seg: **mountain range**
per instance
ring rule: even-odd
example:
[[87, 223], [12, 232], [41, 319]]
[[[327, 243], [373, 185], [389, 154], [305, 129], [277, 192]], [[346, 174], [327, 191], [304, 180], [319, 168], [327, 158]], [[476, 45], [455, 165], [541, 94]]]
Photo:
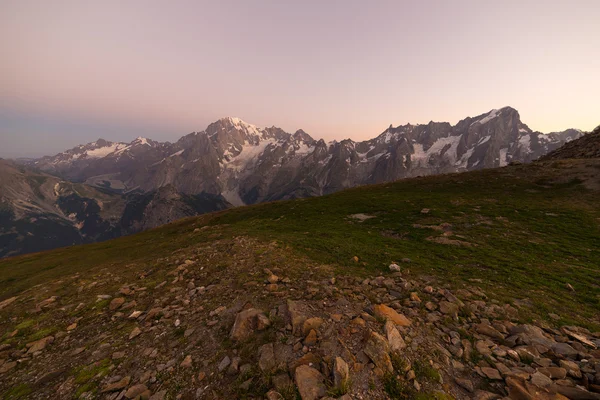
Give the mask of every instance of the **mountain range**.
[[261, 202], [321, 195], [360, 185], [384, 182], [410, 177], [506, 166], [511, 162], [529, 162], [582, 135], [581, 131], [574, 129], [548, 134], [534, 132], [520, 120], [519, 114], [514, 108], [506, 107], [462, 120], [454, 126], [446, 122], [432, 122], [422, 125], [391, 126], [374, 139], [358, 142], [349, 139], [329, 142], [314, 139], [301, 129], [291, 135], [277, 127], [259, 128], [236, 118], [223, 118], [209, 125], [205, 131], [190, 133], [174, 143], [162, 143], [140, 137], [129, 143], [116, 143], [100, 139], [95, 142], [79, 146], [54, 156], [34, 160], [31, 164], [41, 170], [66, 179], [121, 192], [154, 190], [166, 185], [173, 185], [177, 191], [188, 194], [207, 193], [222, 196], [234, 206]]
[[323, 195], [356, 186], [397, 180], [410, 177], [457, 172], [505, 166], [512, 162], [530, 162], [583, 135], [580, 130], [574, 129], [547, 134], [533, 131], [520, 120], [519, 113], [514, 108], [506, 107], [462, 120], [455, 125], [445, 122], [390, 127], [373, 139], [357, 142], [349, 139], [329, 142], [314, 139], [301, 129], [292, 134], [276, 127], [259, 128], [237, 118], [227, 117], [210, 124], [204, 131], [190, 133], [174, 143], [156, 141], [140, 137], [129, 143], [107, 141], [102, 139], [70, 149], [56, 155], [16, 163], [0, 160], [0, 257], [69, 245], [103, 240], [158, 226], [184, 217], [246, 204]]

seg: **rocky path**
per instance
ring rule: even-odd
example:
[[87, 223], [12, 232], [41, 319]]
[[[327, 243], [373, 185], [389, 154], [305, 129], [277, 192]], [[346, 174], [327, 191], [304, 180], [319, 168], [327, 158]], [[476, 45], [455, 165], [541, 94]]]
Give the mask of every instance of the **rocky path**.
[[528, 302], [521, 300], [508, 304], [499, 302], [472, 283], [460, 288], [450, 288], [432, 278], [411, 276], [395, 263], [381, 276], [356, 276], [361, 270], [342, 271], [298, 257], [277, 243], [266, 244], [242, 237], [218, 241], [210, 246], [184, 249], [151, 265], [118, 265], [98, 271], [92, 276], [72, 276], [32, 288], [0, 304], [0, 391], [4, 398], [58, 399], [304, 399], [600, 399], [600, 335], [577, 326], [553, 326], [543, 321], [521, 321]]

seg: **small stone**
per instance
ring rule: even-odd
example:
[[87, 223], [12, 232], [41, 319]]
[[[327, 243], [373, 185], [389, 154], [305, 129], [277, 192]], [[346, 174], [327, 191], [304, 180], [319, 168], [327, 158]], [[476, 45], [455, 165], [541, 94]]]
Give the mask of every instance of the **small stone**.
[[17, 298], [16, 296], [7, 299], [0, 302], [0, 310], [8, 306], [17, 300]]
[[410, 300], [417, 303], [421, 303], [421, 300], [416, 292], [411, 292], [410, 296]]
[[531, 383], [538, 387], [543, 388], [550, 386], [552, 383], [552, 379], [543, 374], [538, 371], [534, 373], [531, 377]]
[[271, 274], [267, 279], [270, 284], [274, 284], [278, 282], [280, 280], [279, 277], [273, 274]]
[[125, 298], [123, 297], [118, 297], [120, 298], [115, 298], [110, 302], [109, 306], [109, 310], [113, 311], [118, 309], [120, 307], [125, 303]]
[[187, 355], [183, 361], [181, 362], [180, 367], [185, 368], [191, 368], [192, 366], [192, 359], [191, 355]]
[[393, 272], [401, 272], [401, 270], [400, 266], [394, 263], [393, 263], [389, 265], [389, 270]]
[[267, 286], [266, 284], [267, 291], [272, 292], [276, 292], [279, 288], [280, 287], [276, 284], [268, 284]]
[[135, 338], [141, 334], [142, 332], [140, 328], [139, 327], [135, 327], [132, 331], [129, 336], [129, 340], [131, 340]]
[[131, 319], [137, 319], [142, 313], [142, 311], [133, 311], [129, 316], [128, 318]]
[[440, 311], [444, 314], [449, 315], [456, 317], [458, 314], [458, 307], [456, 304], [445, 301], [441, 301], [439, 304]]
[[503, 379], [498, 370], [494, 368], [486, 367], [482, 367], [481, 370], [485, 376], [489, 379], [494, 380], [503, 380]]
[[318, 331], [320, 327], [323, 323], [323, 319], [317, 317], [306, 319], [303, 325], [303, 334], [306, 335], [312, 330]]
[[29, 343], [25, 346], [29, 348], [27, 352], [29, 354], [31, 354], [44, 350], [46, 346], [54, 341], [54, 337], [53, 336], [49, 336], [35, 342]]
[[565, 368], [557, 367], [547, 367], [543, 368], [539, 368], [538, 371], [543, 374], [552, 379], [565, 379], [567, 375], [567, 371]]
[[69, 332], [75, 330], [77, 327], [77, 323], [72, 323], [74, 324], [71, 324], [65, 329]]
[[149, 389], [143, 384], [139, 384], [131, 387], [126, 391], [125, 396], [125, 397], [129, 399], [133, 399], [147, 391]]
[[260, 369], [264, 372], [271, 372], [276, 367], [276, 363], [273, 343], [269, 343], [264, 345], [260, 347], [259, 352], [259, 360], [258, 364]]
[[466, 390], [471, 393], [475, 392], [474, 391], [474, 385], [472, 381], [471, 380], [455, 377], [455, 381], [458, 385]]
[[223, 371], [230, 365], [231, 361], [229, 357], [230, 356], [225, 356], [219, 364], [218, 367], [219, 372], [221, 372]]
[[117, 382], [110, 384], [100, 391], [103, 393], [119, 391], [123, 389], [128, 386], [131, 380], [131, 376], [126, 376]]
[[304, 344], [307, 346], [315, 346], [317, 343], [317, 334], [315, 330], [313, 329], [311, 329], [309, 333], [306, 337], [304, 341]]

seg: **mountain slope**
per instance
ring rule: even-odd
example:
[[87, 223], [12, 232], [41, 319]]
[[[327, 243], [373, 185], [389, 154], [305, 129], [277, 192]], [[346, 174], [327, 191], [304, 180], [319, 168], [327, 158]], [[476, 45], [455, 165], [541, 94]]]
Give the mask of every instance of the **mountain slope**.
[[172, 186], [163, 187], [159, 190], [143, 194], [122, 195], [83, 184], [69, 182], [61, 179], [8, 161], [0, 160], [0, 186], [3, 190], [0, 194], [0, 257], [104, 240], [158, 226], [177, 219], [223, 209], [229, 206], [227, 202], [219, 196], [203, 194], [197, 195], [184, 195], [176, 192]]
[[578, 139], [566, 144], [558, 149], [542, 157], [541, 160], [575, 159], [588, 158], [600, 158], [600, 125], [590, 133]]
[[318, 388], [317, 398], [349, 396], [376, 399], [477, 399], [510, 398], [562, 399], [599, 398], [600, 296], [600, 206], [597, 199], [600, 188], [600, 159], [551, 161], [415, 179], [351, 189], [326, 196], [243, 207], [187, 219], [152, 230], [105, 242], [0, 260], [0, 391], [8, 398], [134, 398], [136, 393], [157, 398], [269, 398], [282, 398], [309, 398], [309, 388]]
[[206, 193], [222, 195], [233, 205], [253, 204], [266, 201], [307, 197], [331, 193], [342, 189], [365, 184], [394, 181], [402, 178], [504, 166], [513, 161], [529, 162], [580, 136], [581, 132], [573, 129], [547, 135], [531, 131], [521, 120], [517, 111], [508, 107], [464, 119], [455, 125], [431, 122], [425, 125], [408, 125], [389, 128], [376, 138], [361, 142], [349, 140], [328, 142], [318, 141], [300, 130], [291, 135], [276, 127], [260, 128], [235, 118], [224, 118], [208, 126], [205, 131], [191, 133], [175, 143], [157, 143], [140, 137], [131, 143], [113, 143], [102, 140], [72, 149], [52, 157], [45, 157], [35, 161], [36, 167], [65, 178], [119, 191], [141, 190], [150, 191], [166, 185], [173, 185], [178, 191], [189, 194]]

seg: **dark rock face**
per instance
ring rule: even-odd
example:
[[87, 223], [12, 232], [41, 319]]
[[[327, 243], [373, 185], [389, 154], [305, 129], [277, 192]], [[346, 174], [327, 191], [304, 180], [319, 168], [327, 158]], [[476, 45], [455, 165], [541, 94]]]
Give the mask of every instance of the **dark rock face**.
[[221, 196], [203, 193], [196, 195], [179, 194], [171, 184], [146, 193], [121, 194], [83, 184], [73, 183], [6, 161], [0, 161], [0, 257], [47, 250], [59, 247], [105, 240], [151, 228], [186, 217], [224, 209], [230, 206]]
[[390, 127], [376, 138], [361, 142], [349, 140], [328, 142], [316, 141], [301, 129], [292, 135], [276, 127], [258, 128], [235, 118], [224, 118], [208, 126], [205, 131], [186, 135], [175, 143], [160, 143], [140, 138], [129, 144], [108, 142], [102, 140], [72, 149], [53, 157], [47, 157], [34, 161], [36, 167], [62, 177], [121, 192], [136, 190], [148, 192], [171, 184], [178, 192], [192, 195], [202, 193], [221, 195], [231, 204], [238, 205], [320, 195], [359, 185], [390, 181], [414, 176], [456, 172], [485, 168], [502, 167], [513, 161], [530, 162], [583, 134], [577, 130], [546, 134], [534, 132], [521, 122], [519, 113], [510, 106], [471, 118], [467, 117], [454, 126], [446, 122]]

